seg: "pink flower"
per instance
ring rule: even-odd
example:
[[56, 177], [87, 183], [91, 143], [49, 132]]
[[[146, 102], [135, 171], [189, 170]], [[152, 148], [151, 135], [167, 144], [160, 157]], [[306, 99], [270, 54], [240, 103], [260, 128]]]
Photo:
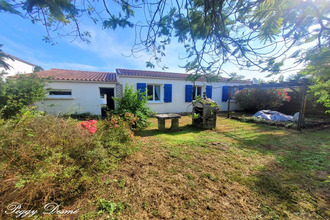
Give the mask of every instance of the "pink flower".
[[97, 130], [97, 128], [93, 126], [89, 129], [89, 133], [92, 134], [94, 134]]
[[119, 127], [119, 125], [117, 124], [113, 125], [116, 127]]
[[89, 131], [89, 133], [94, 134], [97, 130], [96, 125], [97, 121], [95, 120], [92, 120], [88, 121], [80, 122], [81, 126]]
[[91, 120], [88, 122], [92, 125], [96, 124], [98, 122], [95, 120]]
[[80, 122], [81, 126], [85, 128], [89, 127], [89, 123], [86, 121], [82, 122]]

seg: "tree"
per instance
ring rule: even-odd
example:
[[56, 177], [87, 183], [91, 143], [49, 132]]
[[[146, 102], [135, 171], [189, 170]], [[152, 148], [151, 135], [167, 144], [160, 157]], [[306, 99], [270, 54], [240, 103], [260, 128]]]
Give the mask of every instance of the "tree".
[[[23, 15], [33, 21], [42, 23], [46, 29], [47, 35], [44, 40], [52, 43], [54, 39], [53, 32], [58, 36], [68, 35], [87, 41], [90, 35], [87, 31], [80, 30], [79, 19], [85, 15], [89, 17], [96, 23], [101, 23], [103, 28], [107, 29], [126, 28], [136, 28], [135, 44], [132, 48], [132, 54], [144, 50], [151, 54], [151, 58], [147, 63], [147, 67], [159, 66], [165, 54], [165, 50], [174, 38], [185, 47], [187, 63], [185, 67], [187, 71], [196, 75], [213, 76], [225, 72], [226, 65], [231, 63], [244, 69], [249, 68], [253, 70], [268, 72], [268, 74], [276, 74], [292, 70], [302, 64], [307, 65], [310, 60], [306, 51], [311, 48], [315, 48], [315, 52], [319, 53], [330, 46], [330, 5], [327, 0], [188, 0], [114, 0], [110, 2], [104, 1], [90, 1], [82, 0], [78, 2], [69, 0], [25, 0], [18, 2], [14, 0], [0, 0], [0, 11]], [[284, 67], [284, 63], [291, 58], [296, 63], [288, 68]], [[61, 26], [67, 29], [68, 25], [72, 26], [67, 33], [59, 32]]]
[[310, 87], [312, 93], [318, 98], [318, 102], [323, 104], [328, 110], [325, 112], [330, 113], [330, 48], [326, 47], [320, 51], [316, 48], [310, 49], [306, 54], [306, 59], [308, 62], [308, 66], [299, 73], [309, 76], [310, 80], [314, 82]]
[[[52, 31], [56, 32], [60, 36], [59, 27], [69, 25], [73, 26], [67, 34], [88, 41], [89, 33], [85, 31], [81, 31], [79, 25], [79, 18], [85, 15], [89, 16], [95, 23], [102, 23], [103, 28], [115, 29], [119, 27], [125, 28], [129, 27], [137, 29], [136, 42], [132, 49], [133, 53], [142, 50], [150, 52], [153, 62], [161, 63], [161, 58], [166, 55], [164, 51], [174, 37], [185, 46], [188, 60], [186, 67], [187, 71], [204, 74], [219, 74], [223, 72], [223, 66], [227, 63], [233, 63], [243, 68], [248, 67], [253, 67], [257, 70], [279, 73], [285, 60], [289, 58], [296, 58], [302, 55], [303, 50], [295, 48], [308, 42], [313, 42], [321, 49], [329, 46], [330, 36], [330, 7], [327, 0], [255, 0], [249, 1], [245, 0], [150, 0], [146, 1], [138, 0], [129, 0], [111, 1], [112, 5], [105, 1], [88, 1], [74, 2], [67, 0], [46, 1], [42, 0], [26, 0], [19, 2], [12, 0], [1, 0], [0, 11], [23, 15], [35, 22], [40, 22], [45, 26], [47, 34], [45, 41], [53, 42]], [[153, 64], [150, 60], [147, 64], [152, 68]], [[141, 20], [141, 11], [145, 15]], [[300, 58], [299, 62], [304, 62]]]
[[29, 75], [22, 75], [17, 78], [8, 78], [4, 82], [0, 76], [0, 117], [9, 118], [16, 115], [22, 109], [27, 106], [31, 105], [37, 101], [41, 100], [46, 96], [45, 83], [44, 79], [39, 78], [34, 74]]
[[[11, 59], [12, 61], [12, 58], [2, 51], [1, 48], [4, 45], [0, 44], [0, 68], [4, 68], [5, 70], [9, 70], [11, 66], [4, 60], [6, 59]], [[2, 73], [3, 76], [6, 73]]]
[[34, 65], [33, 72], [34, 73], [39, 72], [45, 70], [40, 66], [36, 65], [35, 67]]

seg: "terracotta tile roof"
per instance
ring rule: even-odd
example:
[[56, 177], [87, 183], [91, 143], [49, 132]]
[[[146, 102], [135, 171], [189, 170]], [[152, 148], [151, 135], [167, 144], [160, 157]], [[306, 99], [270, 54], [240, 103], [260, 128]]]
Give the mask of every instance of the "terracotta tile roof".
[[160, 78], [179, 79], [183, 79], [185, 80], [189, 75], [190, 74], [177, 73], [169, 72], [151, 71], [139, 70], [121, 69], [116, 69], [118, 76], [131, 76], [135, 77], [152, 78]]
[[[150, 71], [140, 70], [122, 69], [116, 69], [118, 76], [136, 77], [141, 78], [153, 78], [172, 79], [177, 79], [186, 80], [186, 78], [191, 74], [177, 73], [170, 72]], [[245, 83], [249, 84], [253, 82], [246, 80], [231, 80], [230, 83]], [[218, 82], [228, 82], [228, 78], [220, 77], [219, 78]], [[201, 77], [198, 81], [206, 81], [205, 77]]]
[[49, 69], [51, 70], [42, 71], [35, 73], [41, 78], [49, 78], [53, 80], [61, 80], [80, 81], [87, 81], [108, 82], [118, 82], [116, 73], [103, 72], [85, 71], [74, 70], [58, 69]]

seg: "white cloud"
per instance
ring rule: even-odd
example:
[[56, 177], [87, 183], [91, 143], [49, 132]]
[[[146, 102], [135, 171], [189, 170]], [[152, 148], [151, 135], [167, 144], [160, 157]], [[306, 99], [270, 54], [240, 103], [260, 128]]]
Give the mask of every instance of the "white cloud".
[[[131, 29], [125, 29], [124, 31], [116, 30], [116, 32], [109, 30], [98, 30], [96, 26], [83, 26], [82, 28], [89, 31], [91, 34], [90, 44], [80, 41], [75, 41], [71, 44], [78, 48], [86, 51], [93, 54], [101, 59], [105, 64], [103, 67], [98, 66], [99, 71], [110, 71], [105, 68], [113, 69], [118, 68], [123, 68], [146, 69], [146, 63], [151, 57], [147, 52], [143, 51], [133, 54], [131, 52], [132, 47], [134, 43], [134, 35], [133, 31], [128, 31]], [[184, 69], [179, 67], [179, 63], [183, 67], [185, 61], [180, 59], [180, 53], [182, 46], [180, 43], [173, 42], [167, 47], [165, 52], [166, 56], [161, 59], [163, 59], [159, 66], [156, 65], [154, 70], [161, 70], [161, 67], [165, 65], [170, 68], [166, 71], [177, 72], [184, 72]], [[124, 39], [119, 37], [125, 35]]]

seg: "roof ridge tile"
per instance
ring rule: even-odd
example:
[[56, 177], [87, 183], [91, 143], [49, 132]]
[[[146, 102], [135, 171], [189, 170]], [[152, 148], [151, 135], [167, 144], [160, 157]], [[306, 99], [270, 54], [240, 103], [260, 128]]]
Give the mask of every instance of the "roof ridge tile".
[[51, 68], [53, 69], [37, 72], [36, 74], [41, 78], [50, 78], [54, 80], [61, 80], [92, 81], [113, 82], [118, 82], [116, 77], [114, 76], [118, 73], [110, 72], [89, 71], [75, 70], [71, 70], [63, 69]]

